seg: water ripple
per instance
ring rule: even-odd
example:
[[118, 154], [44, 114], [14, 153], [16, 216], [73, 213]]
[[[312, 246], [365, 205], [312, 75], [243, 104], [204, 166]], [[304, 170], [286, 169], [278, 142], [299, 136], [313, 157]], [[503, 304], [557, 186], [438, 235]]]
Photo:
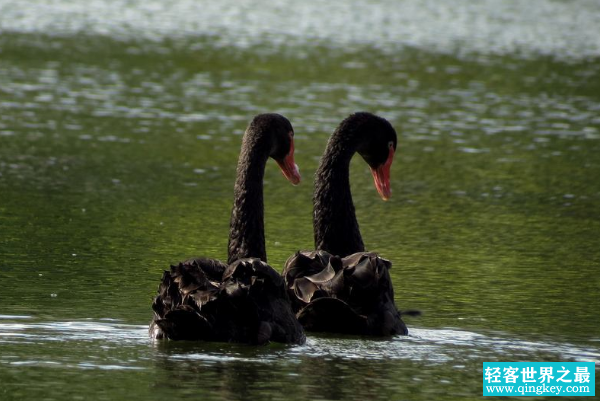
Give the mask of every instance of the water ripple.
[[[582, 347], [567, 343], [522, 340], [508, 335], [489, 335], [456, 329], [412, 329], [409, 336], [390, 339], [372, 339], [353, 337], [309, 336], [306, 344], [301, 346], [285, 347], [278, 346], [253, 348], [256, 352], [248, 356], [249, 348], [244, 346], [206, 343], [186, 343], [152, 342], [147, 336], [147, 326], [124, 324], [110, 319], [98, 321], [91, 320], [48, 322], [30, 322], [31, 317], [2, 315], [0, 323], [0, 344], [26, 344], [49, 347], [55, 342], [63, 345], [92, 342], [101, 343], [100, 348], [117, 350], [121, 347], [133, 347], [147, 350], [157, 346], [160, 352], [167, 352], [170, 359], [198, 361], [205, 363], [220, 362], [269, 362], [283, 357], [292, 361], [299, 358], [311, 358], [355, 360], [408, 360], [431, 364], [457, 363], [466, 359], [474, 360], [507, 359], [529, 359], [550, 358], [562, 360], [592, 361], [600, 363], [600, 349]], [[110, 364], [85, 361], [76, 364], [81, 368], [120, 369], [139, 368], [138, 359], [126, 363]], [[29, 359], [0, 358], [0, 362], [23, 365], [59, 363], [45, 358]]]
[[[272, 0], [204, 2], [185, 0], [167, 4], [157, 0], [144, 1], [112, 0], [73, 1], [69, 0], [16, 2], [9, 0], [0, 0], [0, 32], [38, 32], [73, 35], [81, 33], [112, 36], [118, 38], [145, 38], [157, 41], [167, 38], [206, 35], [214, 37], [215, 43], [245, 47], [265, 41], [270, 42], [277, 47], [291, 42], [308, 43], [321, 39], [344, 45], [367, 43], [392, 53], [400, 47], [415, 47], [447, 53], [518, 54], [541, 54], [569, 58], [597, 57], [600, 53], [600, 7], [597, 1], [560, 2], [548, 0], [488, 0], [475, 2], [467, 0], [448, 2], [438, 0], [412, 1], [382, 0], [366, 2], [355, 1], [343, 2]], [[460, 71], [455, 67], [449, 66], [444, 70], [450, 74]], [[359, 63], [346, 63], [345, 68], [361, 68]]]

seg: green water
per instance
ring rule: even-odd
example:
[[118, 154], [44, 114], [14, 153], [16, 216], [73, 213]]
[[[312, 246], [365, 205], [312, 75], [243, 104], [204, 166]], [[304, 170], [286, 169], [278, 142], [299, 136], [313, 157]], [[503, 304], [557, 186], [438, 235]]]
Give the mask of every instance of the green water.
[[[481, 361], [600, 361], [600, 274], [600, 59], [596, 56], [574, 58], [537, 54], [439, 52], [407, 45], [395, 52], [366, 42], [347, 46], [320, 40], [310, 43], [274, 44], [270, 42], [233, 46], [210, 35], [150, 39], [94, 34], [59, 33], [4, 31], [0, 37], [0, 395], [1, 399], [157, 399], [174, 398], [233, 399], [473, 399], [481, 397]], [[169, 264], [193, 256], [225, 257], [235, 168], [243, 131], [254, 114], [272, 111], [287, 115], [296, 130], [296, 160], [304, 177], [300, 187], [289, 186], [273, 162], [268, 163], [265, 179], [266, 238], [270, 264], [279, 270], [296, 249], [312, 249], [312, 177], [330, 132], [348, 113], [366, 109], [388, 118], [399, 132], [399, 149], [392, 170], [392, 200], [380, 201], [367, 167], [359, 158], [353, 161], [351, 178], [354, 201], [366, 247], [391, 260], [397, 305], [402, 309], [420, 309], [424, 316], [406, 319], [411, 336], [382, 341], [351, 337], [310, 336], [305, 347], [272, 346], [258, 348], [223, 344], [183, 343], [151, 343], [146, 332], [151, 315], [150, 305], [162, 272]]]

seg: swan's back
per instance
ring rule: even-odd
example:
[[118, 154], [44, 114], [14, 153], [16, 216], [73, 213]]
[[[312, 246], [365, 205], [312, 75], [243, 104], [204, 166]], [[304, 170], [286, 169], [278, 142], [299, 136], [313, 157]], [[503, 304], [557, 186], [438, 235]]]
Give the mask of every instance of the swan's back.
[[157, 339], [194, 340], [263, 344], [270, 341], [286, 343], [303, 343], [305, 339], [302, 328], [296, 319], [290, 305], [283, 280], [270, 266], [256, 258], [239, 259], [228, 266], [219, 261], [211, 259], [193, 259], [171, 267], [170, 271], [165, 271], [159, 288], [159, 292], [153, 303], [154, 317], [150, 327], [150, 336]]
[[395, 305], [393, 289], [389, 271], [392, 263], [370, 252], [358, 252], [343, 258], [321, 251], [299, 251], [286, 262], [283, 274], [287, 289], [299, 321], [307, 331], [319, 331], [351, 334], [382, 335], [407, 334], [407, 329]]

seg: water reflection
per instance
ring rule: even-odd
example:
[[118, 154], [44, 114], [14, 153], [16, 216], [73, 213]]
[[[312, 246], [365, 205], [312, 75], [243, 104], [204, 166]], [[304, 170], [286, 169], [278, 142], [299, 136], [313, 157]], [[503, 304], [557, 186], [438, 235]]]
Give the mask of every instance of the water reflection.
[[[488, 335], [461, 330], [445, 329], [441, 330], [413, 329], [411, 336], [380, 340], [355, 337], [310, 336], [306, 345], [293, 347], [277, 344], [261, 347], [230, 344], [191, 342], [152, 342], [147, 336], [147, 327], [127, 325], [117, 321], [101, 320], [51, 322], [23, 316], [3, 316], [0, 322], [0, 371], [8, 366], [14, 369], [33, 367], [47, 369], [56, 368], [85, 371], [155, 371], [161, 373], [152, 375], [153, 389], [163, 395], [175, 390], [180, 395], [202, 394], [208, 398], [235, 399], [269, 395], [276, 399], [329, 399], [366, 397], [387, 399], [415, 392], [422, 397], [427, 390], [426, 383], [436, 376], [437, 386], [446, 386], [454, 394], [469, 394], [456, 385], [480, 369], [482, 360], [575, 360], [600, 362], [600, 348], [582, 348], [566, 343], [524, 341], [509, 335]], [[410, 371], [409, 378], [399, 379]], [[88, 380], [84, 373], [81, 380]]]
[[[566, 58], [598, 56], [600, 52], [599, 35], [596, 18], [599, 6], [593, 1], [579, 1], [577, 6], [567, 3], [544, 0], [525, 2], [511, 0], [474, 2], [463, 0], [447, 4], [438, 0], [429, 0], [416, 3], [408, 1], [377, 1], [366, 3], [356, 1], [334, 4], [312, 1], [299, 3], [287, 0], [279, 0], [275, 3], [262, 0], [254, 0], [243, 4], [233, 1], [215, 3], [184, 0], [167, 6], [159, 1], [95, 1], [92, 6], [89, 2], [55, 1], [50, 4], [40, 0], [16, 4], [4, 0], [0, 5], [2, 12], [0, 22], [5, 30], [20, 32], [53, 32], [63, 35], [81, 34], [106, 35], [124, 40], [134, 38], [152, 41], [158, 52], [166, 53], [170, 50], [160, 42], [166, 38], [182, 38], [209, 34], [216, 46], [223, 47], [247, 47], [267, 42], [270, 46], [261, 46], [261, 52], [281, 51], [289, 43], [304, 44], [324, 39], [346, 46], [365, 43], [394, 54], [401, 47], [413, 47], [445, 53], [520, 54], [559, 55]], [[128, 53], [133, 55], [145, 52], [143, 45], [135, 44], [127, 48]], [[444, 73], [453, 74], [461, 71], [460, 65], [442, 66]], [[340, 65], [348, 69], [362, 68], [363, 64], [359, 61], [351, 62], [347, 61]], [[428, 72], [440, 72], [430, 66]]]
[[15, 343], [36, 345], [55, 342], [72, 342], [69, 347], [87, 342], [103, 344], [101, 348], [108, 347], [126, 348], [132, 346], [158, 352], [162, 359], [170, 361], [186, 361], [209, 365], [219, 362], [245, 362], [268, 365], [275, 362], [294, 364], [311, 359], [346, 361], [365, 360], [374, 363], [378, 361], [409, 360], [430, 364], [457, 363], [471, 359], [475, 362], [499, 355], [520, 355], [519, 360], [528, 356], [545, 354], [563, 359], [600, 362], [600, 348], [584, 348], [566, 343], [521, 340], [517, 337], [498, 333], [489, 335], [453, 329], [412, 329], [410, 335], [384, 339], [363, 338], [354, 336], [311, 335], [303, 346], [289, 346], [278, 344], [261, 347], [220, 343], [151, 341], [148, 336], [147, 326], [130, 325], [108, 319], [97, 321], [89, 319], [78, 321], [47, 322], [27, 316], [3, 315], [0, 319], [0, 344]]

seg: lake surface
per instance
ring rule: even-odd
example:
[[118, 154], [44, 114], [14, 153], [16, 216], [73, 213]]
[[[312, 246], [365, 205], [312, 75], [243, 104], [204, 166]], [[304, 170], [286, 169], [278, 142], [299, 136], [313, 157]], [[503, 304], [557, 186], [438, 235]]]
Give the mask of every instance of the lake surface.
[[[595, 361], [600, 366], [600, 21], [600, 3], [593, 1], [353, 1], [333, 5], [320, 1], [173, 2], [36, 0], [18, 3], [0, 0], [0, 399], [128, 399], [198, 398], [211, 400], [264, 399], [381, 400], [480, 399], [483, 361]], [[422, 310], [423, 317], [406, 317], [410, 336], [383, 339], [310, 335], [306, 345], [253, 347], [225, 344], [151, 342], [147, 335], [152, 302], [163, 268], [194, 255], [225, 258], [235, 168], [243, 131], [255, 113], [275, 111], [288, 116], [296, 131], [296, 159], [305, 180], [298, 188], [287, 184], [272, 161], [267, 166], [265, 180], [266, 238], [270, 264], [279, 270], [296, 249], [312, 249], [312, 176], [330, 133], [345, 116], [357, 110], [369, 110], [388, 118], [399, 132], [399, 147], [392, 170], [393, 197], [387, 202], [380, 201], [365, 163], [357, 157], [351, 168], [353, 198], [366, 247], [391, 260], [398, 308]]]

